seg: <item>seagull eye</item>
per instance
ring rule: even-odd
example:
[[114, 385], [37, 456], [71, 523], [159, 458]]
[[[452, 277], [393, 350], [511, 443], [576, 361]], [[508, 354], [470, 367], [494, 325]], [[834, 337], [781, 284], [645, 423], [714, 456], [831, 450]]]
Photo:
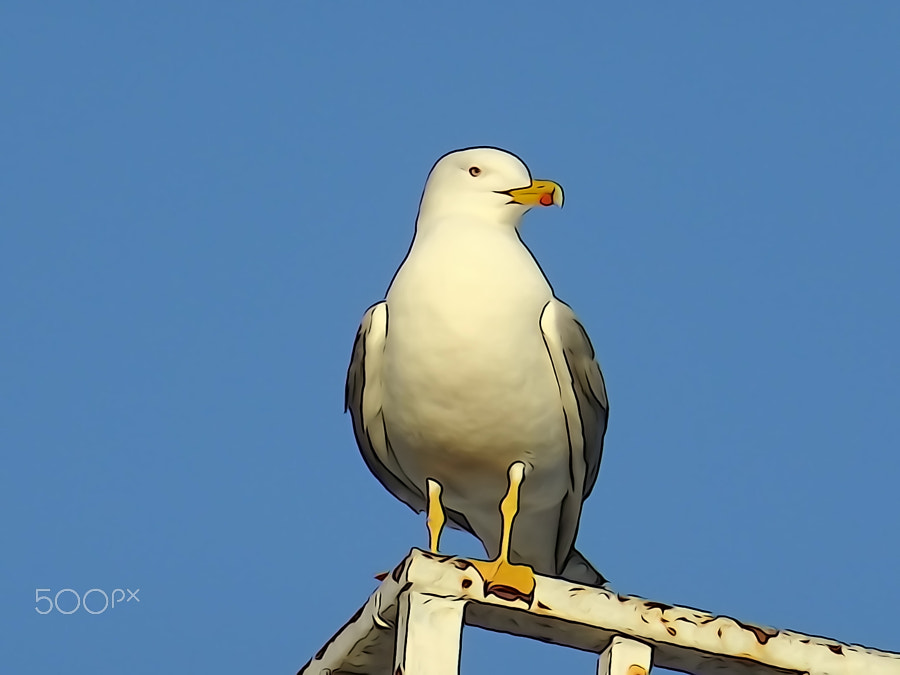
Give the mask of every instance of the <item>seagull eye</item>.
[[479, 167], [475, 166], [471, 166], [468, 171], [471, 176], [476, 177], [481, 174], [482, 170]]

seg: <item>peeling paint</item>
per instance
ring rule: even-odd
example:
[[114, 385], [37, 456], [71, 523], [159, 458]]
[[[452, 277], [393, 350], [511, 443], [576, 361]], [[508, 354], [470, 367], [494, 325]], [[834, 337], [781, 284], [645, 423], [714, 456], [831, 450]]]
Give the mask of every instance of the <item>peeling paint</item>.
[[751, 624], [745, 624], [738, 620], [734, 619], [734, 622], [740, 627], [753, 633], [759, 643], [764, 645], [772, 638], [777, 636], [779, 631], [772, 629], [768, 630], [768, 631], [761, 627]]
[[649, 609], [658, 609], [664, 612], [673, 608], [672, 606], [664, 603], [652, 601], [646, 601], [645, 606]]

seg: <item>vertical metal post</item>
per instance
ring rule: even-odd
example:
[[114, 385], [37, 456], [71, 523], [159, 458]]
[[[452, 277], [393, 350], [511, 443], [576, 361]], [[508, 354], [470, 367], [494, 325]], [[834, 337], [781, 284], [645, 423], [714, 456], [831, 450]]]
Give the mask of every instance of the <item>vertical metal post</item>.
[[641, 642], [619, 636], [614, 636], [608, 647], [600, 655], [598, 666], [598, 675], [648, 675], [650, 671], [652, 658], [652, 650], [650, 646]]
[[459, 675], [461, 640], [465, 602], [459, 599], [441, 597], [408, 590], [399, 596], [397, 635], [394, 660], [394, 675]]

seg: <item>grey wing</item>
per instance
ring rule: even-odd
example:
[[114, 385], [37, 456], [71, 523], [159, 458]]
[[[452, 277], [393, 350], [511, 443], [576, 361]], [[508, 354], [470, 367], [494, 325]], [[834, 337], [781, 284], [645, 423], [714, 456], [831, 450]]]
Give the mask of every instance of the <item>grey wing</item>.
[[557, 542], [557, 559], [561, 568], [573, 548], [583, 501], [590, 495], [598, 475], [608, 417], [608, 402], [604, 380], [588, 335], [569, 306], [554, 298], [544, 308], [541, 318], [541, 326], [546, 347], [555, 371], [567, 428], [570, 453], [570, 473], [572, 485], [561, 507], [560, 526]]
[[425, 499], [423, 494], [404, 473], [393, 452], [386, 431], [383, 408], [383, 356], [388, 327], [388, 311], [386, 302], [380, 302], [369, 308], [363, 318], [355, 340], [347, 376], [345, 392], [345, 410], [349, 410], [357, 443], [368, 468], [389, 492], [415, 510], [420, 511], [425, 508]]

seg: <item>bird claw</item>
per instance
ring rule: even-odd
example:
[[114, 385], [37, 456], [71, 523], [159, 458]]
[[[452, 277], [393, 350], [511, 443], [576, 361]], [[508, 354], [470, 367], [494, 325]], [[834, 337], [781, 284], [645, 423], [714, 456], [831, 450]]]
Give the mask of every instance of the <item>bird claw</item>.
[[482, 561], [470, 560], [471, 564], [478, 572], [484, 581], [484, 595], [494, 595], [504, 600], [510, 601], [521, 600], [530, 605], [534, 598], [535, 581], [533, 569], [529, 566], [525, 565], [512, 564], [504, 560]]

